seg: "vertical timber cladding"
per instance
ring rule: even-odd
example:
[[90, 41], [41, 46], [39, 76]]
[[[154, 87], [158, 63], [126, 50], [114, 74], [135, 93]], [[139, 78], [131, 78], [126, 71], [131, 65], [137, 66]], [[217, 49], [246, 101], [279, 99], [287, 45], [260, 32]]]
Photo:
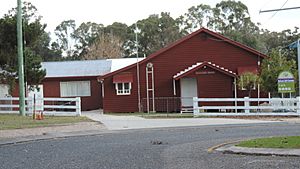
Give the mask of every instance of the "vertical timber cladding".
[[[234, 98], [234, 94], [233, 77], [227, 75], [217, 70], [207, 67], [203, 67], [196, 71], [195, 72], [195, 76], [197, 77], [198, 91], [198, 97], [201, 98]], [[208, 103], [203, 103], [200, 105], [232, 105], [232, 104], [228, 102], [220, 103], [222, 102], [217, 103], [207, 102]]]

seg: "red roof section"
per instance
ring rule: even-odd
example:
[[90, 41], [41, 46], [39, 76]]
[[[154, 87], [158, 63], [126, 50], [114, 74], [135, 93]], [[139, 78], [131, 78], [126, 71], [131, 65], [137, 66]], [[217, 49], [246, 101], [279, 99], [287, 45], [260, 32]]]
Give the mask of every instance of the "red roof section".
[[[143, 62], [147, 62], [153, 58], [167, 51], [189, 39], [203, 32], [204, 32], [213, 36], [220, 39], [221, 40], [243, 49], [249, 52], [259, 56], [263, 58], [268, 57], [254, 49], [240, 43], [232, 40], [224, 36], [209, 30], [204, 28], [199, 29], [199, 30], [192, 33], [173, 43], [168, 46], [157, 51], [150, 55], [145, 59], [139, 62], [139, 65], [145, 63]], [[115, 74], [117, 74], [123, 71], [131, 68], [136, 66], [136, 64], [133, 64], [128, 66], [110, 73], [98, 77], [99, 80], [104, 79]]]

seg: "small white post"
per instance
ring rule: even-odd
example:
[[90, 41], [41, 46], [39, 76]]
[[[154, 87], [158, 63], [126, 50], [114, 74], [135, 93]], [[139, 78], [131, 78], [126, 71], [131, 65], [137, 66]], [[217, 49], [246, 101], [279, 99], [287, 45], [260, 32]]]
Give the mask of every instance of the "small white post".
[[31, 114], [32, 116], [34, 108], [33, 105], [34, 107], [34, 102], [32, 97], [28, 96], [27, 104], [28, 114]]
[[244, 101], [245, 113], [250, 113], [250, 106], [249, 97], [244, 97]]
[[297, 97], [297, 110], [296, 108], [298, 114], [299, 112], [300, 114], [300, 97]]
[[235, 104], [235, 113], [237, 113], [237, 107], [236, 109], [237, 105], [237, 82], [235, 77], [234, 79], [234, 90]]
[[197, 97], [193, 97], [193, 113], [194, 115], [198, 115], [199, 114], [198, 105]]
[[76, 114], [77, 116], [81, 116], [81, 101], [80, 97], [76, 97]]

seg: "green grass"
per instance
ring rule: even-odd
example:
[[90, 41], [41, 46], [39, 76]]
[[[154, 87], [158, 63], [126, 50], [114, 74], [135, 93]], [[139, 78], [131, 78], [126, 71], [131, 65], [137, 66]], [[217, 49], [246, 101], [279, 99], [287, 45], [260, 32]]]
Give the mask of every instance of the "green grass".
[[45, 127], [57, 125], [70, 124], [79, 122], [83, 122], [92, 121], [85, 117], [64, 117], [46, 116], [45, 115], [44, 120], [33, 120], [32, 117], [28, 116], [22, 117], [24, 116], [7, 114], [3, 114], [1, 115], [0, 116], [0, 130], [9, 129], [15, 129], [28, 128], [41, 127]]
[[239, 143], [237, 146], [243, 147], [256, 148], [296, 148], [296, 149], [300, 148], [300, 136], [287, 136], [285, 137], [280, 137], [262, 138], [256, 139], [244, 141]]

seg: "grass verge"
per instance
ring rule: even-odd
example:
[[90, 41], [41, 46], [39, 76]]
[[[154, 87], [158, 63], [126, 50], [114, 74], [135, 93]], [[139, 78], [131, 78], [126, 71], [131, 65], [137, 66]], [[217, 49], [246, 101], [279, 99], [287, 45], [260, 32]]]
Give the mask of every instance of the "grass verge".
[[0, 130], [9, 129], [15, 129], [28, 128], [41, 127], [45, 127], [57, 125], [70, 124], [80, 122], [86, 122], [91, 121], [91, 120], [85, 117], [64, 117], [46, 116], [45, 115], [44, 120], [33, 120], [32, 117], [28, 116], [23, 117], [23, 116], [12, 114], [1, 114], [0, 117]]
[[262, 138], [256, 139], [244, 141], [239, 143], [237, 146], [243, 147], [256, 148], [295, 148], [300, 148], [300, 136], [283, 136], [285, 137], [280, 137]]

